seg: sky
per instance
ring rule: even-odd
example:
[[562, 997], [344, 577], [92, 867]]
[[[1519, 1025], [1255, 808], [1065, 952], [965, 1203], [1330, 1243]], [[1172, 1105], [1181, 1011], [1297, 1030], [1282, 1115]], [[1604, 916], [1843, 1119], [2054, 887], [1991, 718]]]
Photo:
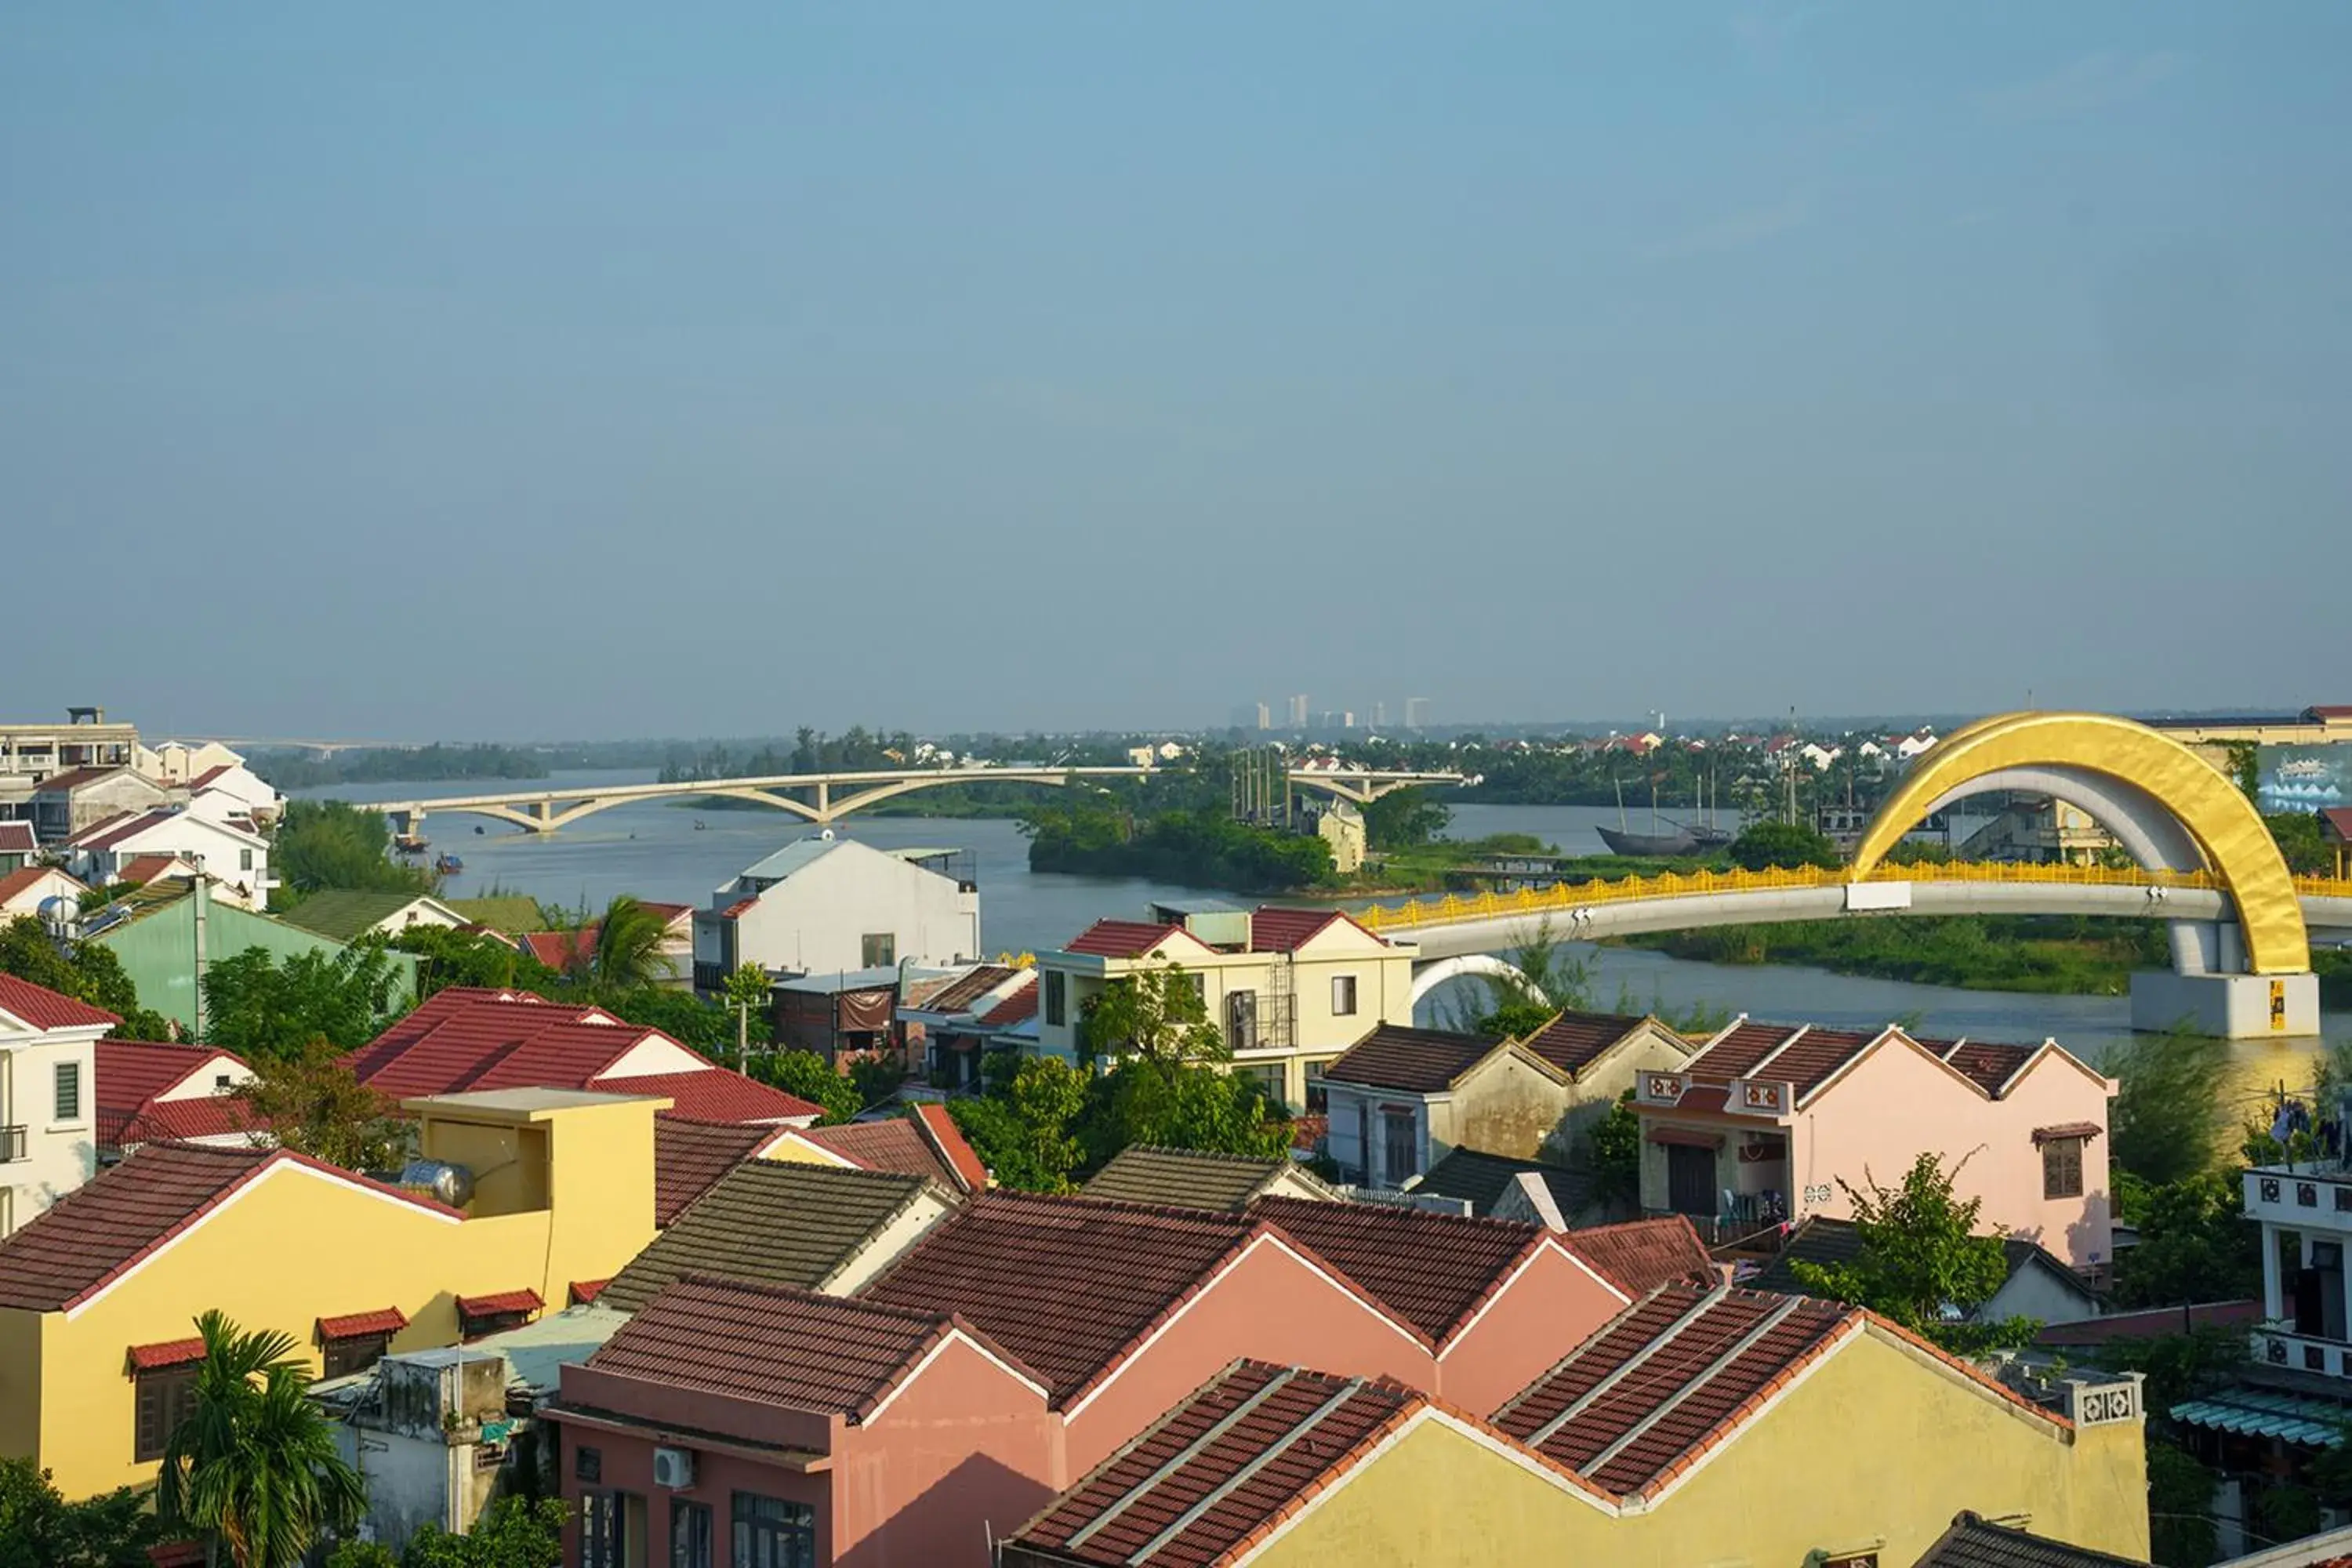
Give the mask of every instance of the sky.
[[0, 12], [0, 565], [17, 633], [0, 671], [0, 718], [97, 702], [153, 731], [399, 740], [759, 734], [860, 722], [931, 731], [1195, 725], [1305, 691], [1318, 711], [1426, 697], [1437, 720], [2222, 707], [2352, 700], [2352, 10], [2336, 0], [2041, 6], [1402, 5], [566, 4], [11, 7]]

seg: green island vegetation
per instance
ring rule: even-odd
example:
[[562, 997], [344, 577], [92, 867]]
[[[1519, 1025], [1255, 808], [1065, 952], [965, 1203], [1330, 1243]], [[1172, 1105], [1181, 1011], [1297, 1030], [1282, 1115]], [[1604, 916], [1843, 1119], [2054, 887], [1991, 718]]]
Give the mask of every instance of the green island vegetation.
[[537, 749], [489, 744], [453, 745], [437, 743], [415, 748], [375, 748], [343, 751], [322, 757], [303, 752], [268, 751], [257, 752], [247, 761], [252, 773], [284, 793], [353, 784], [439, 781], [456, 779], [534, 779], [547, 777], [553, 764], [548, 752]]

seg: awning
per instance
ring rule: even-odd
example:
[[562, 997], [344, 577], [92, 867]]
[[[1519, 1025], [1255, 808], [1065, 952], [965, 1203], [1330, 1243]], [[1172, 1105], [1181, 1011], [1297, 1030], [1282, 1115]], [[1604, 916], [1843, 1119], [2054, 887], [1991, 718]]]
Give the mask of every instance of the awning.
[[461, 1316], [478, 1318], [505, 1313], [532, 1311], [541, 1309], [543, 1301], [535, 1289], [524, 1289], [472, 1297], [459, 1296], [455, 1302]]
[[569, 1288], [571, 1300], [573, 1305], [591, 1304], [610, 1282], [609, 1278], [584, 1281], [571, 1281]]
[[132, 1368], [139, 1371], [152, 1371], [193, 1363], [205, 1358], [205, 1342], [200, 1337], [128, 1347], [128, 1358]]
[[395, 1307], [339, 1317], [322, 1317], [316, 1321], [318, 1334], [321, 1342], [395, 1333], [405, 1329], [408, 1323], [405, 1314]]
[[2237, 1435], [2273, 1438], [2308, 1447], [2335, 1447], [2343, 1443], [2347, 1420], [2352, 1420], [2352, 1406], [2242, 1387], [2217, 1398], [2189, 1401], [2171, 1407], [2170, 1417], [2186, 1425]]
[[2051, 1142], [2093, 1138], [2101, 1134], [2105, 1130], [2097, 1124], [2087, 1122], [2077, 1122], [2037, 1128], [2032, 1131], [2032, 1138], [2036, 1144]]
[[1657, 1127], [1647, 1130], [1645, 1136], [1648, 1142], [1658, 1144], [1698, 1148], [1718, 1151], [1724, 1146], [1725, 1139], [1722, 1135], [1674, 1127]]

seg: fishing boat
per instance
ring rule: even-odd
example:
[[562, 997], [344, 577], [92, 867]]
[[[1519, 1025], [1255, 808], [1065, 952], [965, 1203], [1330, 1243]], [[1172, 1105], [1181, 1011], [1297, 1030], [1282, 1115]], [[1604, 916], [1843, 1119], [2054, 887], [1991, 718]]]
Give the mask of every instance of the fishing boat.
[[1693, 830], [1670, 821], [1662, 822], [1657, 814], [1654, 780], [1653, 784], [1653, 831], [1647, 834], [1633, 833], [1627, 826], [1621, 783], [1615, 780], [1621, 821], [1618, 830], [1597, 826], [1596, 830], [1612, 853], [1625, 857], [1661, 858], [1692, 854], [1699, 847], [1699, 841]]
[[462, 859], [454, 854], [445, 853], [436, 858], [434, 868], [436, 873], [446, 876], [457, 874], [465, 868]]
[[405, 856], [421, 855], [429, 846], [429, 841], [420, 834], [412, 832], [395, 835], [393, 841], [393, 847], [396, 853]]

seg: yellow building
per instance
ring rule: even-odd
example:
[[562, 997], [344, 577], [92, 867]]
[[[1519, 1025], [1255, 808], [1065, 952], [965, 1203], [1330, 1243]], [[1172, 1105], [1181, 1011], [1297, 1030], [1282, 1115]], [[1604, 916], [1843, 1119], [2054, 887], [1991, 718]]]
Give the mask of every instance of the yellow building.
[[149, 1482], [192, 1375], [195, 1315], [217, 1308], [243, 1328], [283, 1330], [330, 1375], [361, 1369], [383, 1352], [446, 1345], [525, 1321], [544, 1306], [562, 1307], [572, 1284], [615, 1275], [655, 1235], [654, 1117], [669, 1100], [561, 1089], [509, 1089], [410, 1100], [425, 1157], [465, 1167], [473, 1188], [462, 1210], [288, 1152], [152, 1142], [0, 1243], [0, 1455], [34, 1458], [70, 1497]]
[[1412, 1022], [1413, 944], [1384, 940], [1338, 910], [1266, 907], [1256, 910], [1154, 910], [1150, 921], [1099, 921], [1061, 950], [1039, 954], [1038, 1051], [1077, 1062], [1083, 1055], [1082, 1031], [1088, 1003], [1114, 982], [1171, 963], [1197, 977], [1209, 1016], [1219, 1027], [1232, 1054], [1233, 1071], [1253, 1077], [1293, 1108], [1320, 1108], [1320, 1070], [1378, 1024]]
[[1607, 1563], [1612, 1568], [1794, 1568], [1801, 1563], [1909, 1568], [1964, 1510], [2063, 1542], [2145, 1562], [2149, 1540], [2138, 1380], [2062, 1384], [2041, 1404], [1992, 1382], [1872, 1315], [1828, 1302], [1717, 1288], [1668, 1287], [1633, 1307], [1486, 1423], [1397, 1385], [1242, 1362], [1059, 1498], [1004, 1546], [1003, 1568], [1124, 1563], [1144, 1559], [1273, 1568], [1345, 1563], [1360, 1568], [1507, 1568], [1520, 1564]]

